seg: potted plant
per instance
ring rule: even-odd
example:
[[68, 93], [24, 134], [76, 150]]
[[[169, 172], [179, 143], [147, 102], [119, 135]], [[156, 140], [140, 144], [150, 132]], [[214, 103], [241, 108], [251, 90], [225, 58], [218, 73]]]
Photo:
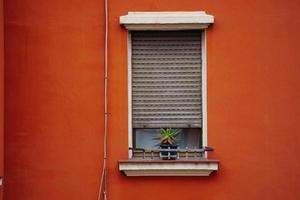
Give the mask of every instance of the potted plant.
[[[176, 138], [180, 132], [179, 130], [170, 128], [165, 128], [167, 129], [161, 129], [160, 132], [160, 136], [161, 137], [155, 138], [160, 140], [159, 145], [161, 150], [160, 153], [160, 157], [163, 159], [168, 159], [168, 160], [177, 158], [177, 152], [173, 150], [178, 148], [177, 142], [179, 141]], [[169, 149], [170, 151], [167, 150]]]

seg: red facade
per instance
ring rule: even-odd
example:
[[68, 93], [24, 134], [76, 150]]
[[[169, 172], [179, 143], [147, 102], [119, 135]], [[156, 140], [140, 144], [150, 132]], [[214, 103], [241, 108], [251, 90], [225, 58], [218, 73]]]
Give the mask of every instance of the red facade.
[[[297, 157], [300, 152], [300, 109], [299, 104], [300, 94], [299, 73], [300, 59], [298, 55], [300, 51], [300, 4], [297, 0], [283, 1], [243, 1], [231, 0], [222, 2], [197, 0], [181, 1], [128, 0], [124, 1], [108, 0], [108, 110], [109, 114], [108, 129], [108, 156], [107, 187], [109, 200], [150, 199], [162, 200], [167, 199], [245, 200], [256, 199], [277, 200], [281, 199], [296, 200], [300, 199], [300, 162]], [[4, 165], [4, 200], [34, 200], [97, 199], [103, 160], [104, 104], [104, 2], [93, 0], [85, 1], [56, 0], [50, 1], [28, 0], [4, 0], [4, 12], [0, 11], [0, 34], [0, 85], [2, 81], [1, 72], [5, 65], [5, 96], [0, 86], [0, 112], [5, 114]], [[215, 16], [215, 22], [207, 31], [207, 64], [208, 144], [216, 150], [208, 156], [220, 160], [220, 170], [209, 177], [127, 177], [118, 171], [118, 161], [128, 159], [127, 32], [119, 23], [119, 17], [130, 11], [204, 11]], [[5, 102], [5, 111], [1, 105], [3, 98]], [[0, 129], [0, 143], [3, 136]], [[0, 161], [3, 154], [0, 147]], [[0, 115], [0, 126], [3, 120]]]

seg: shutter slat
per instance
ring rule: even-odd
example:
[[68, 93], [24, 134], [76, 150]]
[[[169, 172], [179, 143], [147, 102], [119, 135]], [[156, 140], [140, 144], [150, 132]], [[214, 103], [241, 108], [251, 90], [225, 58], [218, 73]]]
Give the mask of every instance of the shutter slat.
[[197, 70], [199, 69], [193, 65], [189, 65], [177, 64], [177, 65], [173, 63], [172, 65], [164, 65], [166, 64], [161, 65], [157, 64], [158, 65], [144, 65], [146, 64], [141, 65], [135, 64], [133, 67], [134, 71], [135, 70], [143, 69], [148, 70], [166, 69], [171, 70], [194, 70], [198, 69]]
[[178, 114], [176, 115], [164, 115], [148, 116], [144, 116], [134, 117], [133, 115], [133, 120], [136, 121], [141, 121], [145, 120], [154, 121], [163, 121], [174, 120], [172, 121], [181, 120], [191, 120], [195, 121], [200, 120], [202, 119], [196, 115], [194, 115], [194, 116], [190, 114], [191, 115], [182, 115]]
[[186, 40], [187, 41], [181, 40], [174, 41], [164, 40], [166, 41], [160, 40], [154, 40], [150, 41], [133, 41], [133, 47], [138, 46], [164, 46], [168, 47], [185, 46], [195, 46], [200, 45], [200, 41], [196, 41]]
[[[133, 100], [137, 100], [141, 99], [151, 100], [156, 99], [162, 101], [162, 99], [167, 100], [172, 99], [176, 100], [195, 98], [195, 99], [200, 98], [200, 95], [198, 94], [191, 94], [187, 96], [186, 94], [175, 94], [170, 93], [166, 94], [134, 94], [133, 96]], [[158, 98], [160, 99], [157, 99]]]
[[153, 52], [161, 51], [165, 52], [165, 50], [171, 50], [178, 51], [176, 50], [185, 51], [196, 51], [194, 50], [201, 52], [200, 48], [201, 47], [197, 45], [193, 46], [174, 46], [171, 48], [167, 46], [157, 46], [154, 48], [150, 46], [144, 46], [138, 45], [140, 46], [134, 46], [134, 49], [132, 49], [132, 52], [150, 52], [148, 53]]
[[172, 55], [166, 54], [147, 54], [142, 54], [134, 55], [134, 60], [147, 60], [160, 59], [169, 60], [178, 59], [179, 54], [182, 57], [182, 59], [192, 59], [197, 60], [199, 55], [190, 53], [192, 54], [186, 53], [182, 54], [178, 53], [178, 54], [170, 54]]
[[147, 128], [179, 127], [183, 128], [188, 127], [201, 127], [202, 121], [201, 82], [201, 35], [200, 31], [138, 31], [132, 33], [132, 112], [133, 128]]
[[199, 82], [199, 80], [197, 76], [191, 77], [192, 76], [186, 77], [182, 76], [172, 77], [168, 77], [168, 79], [162, 76], [156, 76], [152, 78], [148, 76], [146, 77], [147, 76], [141, 77], [135, 77], [135, 81], [132, 83], [137, 83], [137, 84], [141, 83], [150, 84], [156, 82], [163, 83], [161, 84], [165, 83], [165, 84], [174, 82], [178, 81], [178, 83], [196, 82]]
[[133, 41], [180, 41], [178, 40], [185, 41], [198, 41], [196, 42], [200, 41], [198, 39], [199, 35], [192, 36], [188, 37], [178, 36], [173, 35], [175, 36], [160, 36], [158, 35], [154, 36], [150, 36], [148, 35], [147, 37], [135, 35], [135, 38], [134, 36]]
[[171, 109], [175, 107], [176, 108], [180, 109], [181, 107], [185, 108], [186, 107], [194, 108], [198, 108], [199, 104], [200, 100], [199, 102], [172, 102], [171, 104], [167, 102], [148, 102], [147, 104], [138, 102], [135, 102], [135, 106], [134, 110], [146, 108], [144, 109], [153, 109], [157, 108], [157, 107], [161, 109], [163, 108], [167, 109]]
[[143, 70], [135, 70], [135, 72], [133, 72], [133, 76], [138, 76], [136, 77], [143, 76], [149, 76], [154, 78], [156, 78], [152, 76], [155, 75], [159, 75], [163, 74], [164, 75], [168, 75], [169, 77], [176, 76], [176, 77], [181, 76], [189, 78], [187, 77], [189, 76], [194, 77], [198, 77], [200, 76], [200, 72], [196, 70], [185, 70], [181, 71], [175, 70], [169, 69], [171, 70], [147, 70], [149, 71]]
[[167, 60], [158, 60], [160, 59], [152, 60], [142, 60], [134, 59], [136, 60], [132, 60], [132, 62], [133, 66], [141, 64], [139, 65], [197, 65], [202, 63], [199, 60], [195, 59], [196, 60], [189, 59], [185, 59]]
[[160, 111], [160, 113], [158, 116], [157, 111], [140, 111], [142, 112], [135, 111], [135, 114], [133, 115], [134, 119], [136, 117], [142, 118], [150, 116], [154, 117], [159, 116], [169, 116], [167, 117], [174, 116], [178, 116], [182, 118], [186, 116], [193, 116], [197, 117], [200, 111], [196, 110], [192, 111], [193, 110], [178, 110], [172, 111], [168, 110], [170, 111]]
[[149, 79], [154, 80], [158, 79], [171, 80], [177, 80], [177, 78], [183, 80], [190, 80], [194, 79], [195, 80], [199, 80], [200, 77], [199, 74], [187, 73], [167, 74], [169, 73], [151, 73], [147, 74], [149, 73], [145, 74], [133, 74], [132, 77], [138, 79]]
[[192, 49], [172, 49], [172, 53], [169, 53], [164, 50], [166, 49], [157, 49], [153, 50], [149, 49], [137, 49], [133, 51], [132, 50], [132, 55], [136, 56], [137, 55], [169, 55], [184, 54], [189, 54], [189, 53], [193, 55], [199, 55], [199, 50], [198, 48], [194, 48]]
[[163, 99], [159, 98], [161, 99], [155, 97], [153, 98], [138, 97], [138, 98], [133, 99], [133, 103], [136, 104], [138, 103], [136, 102], [144, 103], [146, 105], [151, 105], [151, 103], [168, 103], [172, 104], [180, 101], [181, 102], [200, 102], [201, 99], [197, 97], [195, 98], [186, 98], [182, 97], [182, 98], [177, 97], [176, 99], [171, 97], [172, 98], [164, 97]]
[[144, 121], [137, 123], [133, 123], [133, 127], [136, 128], [160, 128], [164, 127], [179, 128], [198, 128], [202, 126], [202, 122], [201, 120], [195, 121], [189, 121], [191, 120], [185, 121], [180, 121], [176, 120], [178, 121], [169, 121], [166, 123], [159, 121], [154, 121], [150, 123], [148, 121]]
[[169, 112], [182, 111], [186, 111], [191, 110], [189, 111], [194, 111], [198, 109], [199, 109], [198, 105], [197, 105], [193, 107], [187, 106], [188, 107], [183, 107], [183, 106], [179, 108], [177, 107], [166, 107], [158, 108], [160, 107], [155, 108], [139, 107], [135, 107], [137, 108], [133, 109], [136, 113], [149, 112], [155, 112], [159, 111], [163, 112], [167, 112], [171, 111]]
[[[133, 92], [157, 92], [171, 90], [171, 91], [178, 90], [178, 91], [185, 90], [191, 90], [192, 87], [194, 91], [195, 90], [200, 90], [201, 89], [201, 85], [196, 84], [192, 84], [174, 85], [154, 85], [141, 84], [134, 86], [133, 90], [135, 91]], [[199, 91], [195, 91], [197, 92]]]
[[[182, 88], [186, 88], [201, 87], [201, 85], [200, 83], [196, 81], [186, 82], [182, 81], [181, 83], [177, 83], [172, 85], [171, 83], [173, 82], [169, 81], [171, 82], [159, 81], [159, 80], [156, 82], [136, 82], [134, 86], [133, 87], [134, 91], [136, 89], [142, 88], [144, 89], [151, 88], [155, 89], [156, 88], [178, 88], [178, 89]], [[152, 83], [154, 84], [151, 84]]]
[[161, 89], [146, 89], [142, 90], [142, 89], [134, 91], [135, 95], [133, 96], [142, 95], [186, 95], [186, 94], [190, 95], [194, 95], [194, 96], [199, 94], [200, 90], [201, 89], [189, 89], [191, 90], [183, 89], [175, 89], [171, 90], [170, 88], [165, 88]]

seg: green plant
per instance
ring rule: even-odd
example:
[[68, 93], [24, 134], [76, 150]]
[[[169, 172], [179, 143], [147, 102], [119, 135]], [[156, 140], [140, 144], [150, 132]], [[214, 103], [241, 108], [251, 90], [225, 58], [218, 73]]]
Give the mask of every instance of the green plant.
[[156, 138], [156, 139], [160, 140], [160, 143], [158, 144], [171, 144], [169, 145], [177, 144], [177, 140], [176, 138], [180, 132], [179, 130], [170, 128], [165, 128], [167, 129], [161, 129], [160, 132], [160, 137]]

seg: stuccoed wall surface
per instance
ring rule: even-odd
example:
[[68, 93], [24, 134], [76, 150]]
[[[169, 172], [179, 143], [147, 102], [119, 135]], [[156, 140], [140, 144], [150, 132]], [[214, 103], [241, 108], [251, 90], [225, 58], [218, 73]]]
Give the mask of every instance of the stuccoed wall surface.
[[[3, 6], [3, 2], [4, 1], [0, 0], [0, 175], [2, 179], [4, 175], [4, 162], [3, 164], [4, 156], [4, 109], [4, 21]], [[0, 200], [2, 200], [3, 194], [3, 188], [4, 187], [0, 186]]]
[[[221, 2], [199, 0], [181, 1], [177, 0], [171, 1], [136, 0], [124, 1], [110, 0], [108, 8], [109, 12], [109, 77], [108, 98], [109, 102], [108, 171], [108, 195], [110, 200], [149, 199], [163, 200], [167, 198], [192, 200], [200, 198], [211, 200], [287, 199], [296, 200], [300, 198], [299, 188], [300, 184], [300, 163], [296, 158], [300, 151], [300, 127], [298, 123], [300, 119], [299, 99], [300, 95], [299, 70], [300, 60], [298, 54], [300, 50], [300, 5], [297, 0], [285, 1], [242, 1], [232, 0]], [[103, 71], [104, 23], [103, 2], [94, 0], [87, 1], [54, 0], [50, 2], [34, 0], [5, 0], [5, 97], [6, 103], [5, 118], [5, 167], [6, 181], [4, 198], [8, 200], [22, 199], [26, 200], [69, 199], [97, 199], [102, 159], [103, 129], [103, 102]], [[127, 132], [127, 31], [119, 25], [119, 16], [124, 15], [129, 11], [196, 11], [198, 10], [214, 15], [216, 23], [207, 30], [208, 135], [208, 144], [216, 150], [209, 157], [220, 159], [220, 171], [209, 177], [177, 177], [127, 178], [118, 171], [117, 160], [128, 158]]]

